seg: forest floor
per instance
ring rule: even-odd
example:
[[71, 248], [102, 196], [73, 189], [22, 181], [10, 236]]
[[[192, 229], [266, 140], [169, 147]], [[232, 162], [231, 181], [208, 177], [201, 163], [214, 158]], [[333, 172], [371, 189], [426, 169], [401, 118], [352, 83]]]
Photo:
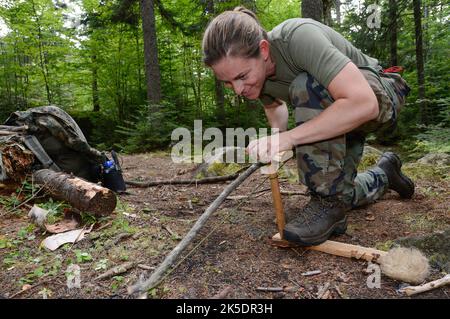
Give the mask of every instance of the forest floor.
[[[145, 188], [129, 187], [127, 194], [119, 195], [118, 206], [112, 215], [97, 220], [91, 233], [83, 240], [74, 245], [68, 244], [52, 252], [40, 247], [41, 241], [48, 236], [32, 224], [27, 216], [29, 208], [25, 206], [12, 212], [7, 212], [5, 199], [0, 207], [0, 295], [6, 298], [128, 298], [127, 288], [143, 276], [147, 278], [188, 231], [199, 217], [221, 192], [228, 183], [196, 185], [168, 185]], [[267, 241], [276, 231], [269, 181], [257, 171], [230, 195], [248, 195], [260, 185], [261, 192], [250, 198], [226, 200], [211, 217], [184, 254], [185, 258], [165, 279], [159, 286], [148, 293], [151, 298], [211, 298], [219, 295], [226, 298], [317, 298], [320, 289], [329, 287], [323, 298], [407, 298], [396, 292], [401, 283], [385, 276], [381, 277], [380, 288], [369, 288], [367, 282], [370, 275], [367, 262], [328, 255], [314, 251], [305, 251], [299, 248], [282, 249], [271, 246]], [[396, 193], [389, 191], [383, 198], [372, 205], [349, 212], [349, 224], [346, 234], [331, 238], [338, 241], [386, 250], [399, 237], [419, 235], [447, 229], [450, 225], [449, 179], [423, 176], [416, 183], [416, 192], [411, 200], [402, 200]], [[162, 152], [123, 156], [123, 167], [125, 180], [149, 180], [190, 178], [196, 164], [173, 164], [169, 155]], [[281, 189], [288, 191], [305, 191], [304, 187], [292, 181], [288, 173], [295, 171], [295, 161], [291, 160], [286, 165], [280, 179]], [[283, 196], [288, 221], [309, 198], [303, 195]], [[68, 289], [65, 270], [72, 261], [81, 267], [81, 287]], [[129, 271], [103, 280], [93, 280], [108, 269], [127, 262], [137, 263]], [[413, 298], [450, 298], [450, 286], [413, 296]], [[259, 291], [257, 287], [282, 287], [283, 291], [273, 292]], [[440, 278], [444, 275], [434, 268], [429, 280]], [[309, 271], [320, 271], [317, 275], [305, 276]]]

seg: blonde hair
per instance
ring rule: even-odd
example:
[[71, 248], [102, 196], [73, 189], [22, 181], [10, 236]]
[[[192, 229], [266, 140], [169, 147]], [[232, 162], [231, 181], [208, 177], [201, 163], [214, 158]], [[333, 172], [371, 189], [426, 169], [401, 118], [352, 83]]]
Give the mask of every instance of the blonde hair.
[[213, 19], [208, 26], [204, 34], [202, 44], [203, 60], [206, 65], [210, 66], [216, 63], [225, 56], [238, 56], [248, 58], [253, 58], [259, 56], [260, 52], [259, 44], [262, 39], [268, 40], [267, 33], [260, 24], [255, 14], [251, 11], [243, 7], [237, 7], [232, 11], [225, 11]]

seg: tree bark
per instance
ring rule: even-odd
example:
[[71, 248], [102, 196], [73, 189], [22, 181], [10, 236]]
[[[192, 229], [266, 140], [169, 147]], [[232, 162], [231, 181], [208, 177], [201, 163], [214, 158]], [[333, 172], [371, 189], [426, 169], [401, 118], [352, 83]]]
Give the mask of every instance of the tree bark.
[[422, 124], [427, 124], [427, 105], [425, 87], [424, 59], [423, 54], [422, 24], [421, 1], [419, 0], [413, 0], [414, 13], [416, 52], [417, 80], [418, 79], [418, 94], [420, 102], [421, 120], [420, 118]]
[[[222, 82], [214, 78], [215, 84], [215, 89], [216, 111], [216, 115], [218, 123], [221, 128], [226, 128], [226, 123], [225, 104], [224, 91]], [[206, 6], [206, 10], [208, 14], [215, 15], [216, 13], [214, 2], [213, 0], [207, 0]], [[254, 1], [252, 1], [253, 3], [254, 5]], [[244, 4], [245, 6], [245, 2], [243, 2]]]
[[220, 126], [220, 127], [224, 128], [227, 126], [226, 123], [225, 102], [223, 84], [215, 78], [215, 95], [216, 99], [217, 115], [217, 119]]
[[140, 7], [142, 22], [144, 45], [144, 58], [147, 87], [147, 98], [149, 103], [154, 104], [161, 102], [161, 79], [158, 56], [157, 39], [155, 19], [154, 4], [154, 0], [140, 0]]
[[97, 216], [102, 216], [111, 214], [114, 210], [116, 206], [116, 196], [111, 190], [71, 175], [46, 169], [42, 169], [35, 172], [33, 176], [38, 184], [42, 184], [49, 193], [56, 198], [66, 201], [78, 210], [92, 213]]
[[334, 0], [336, 13], [336, 20], [338, 25], [342, 24], [341, 23], [341, 1], [339, 0]]
[[334, 0], [322, 0], [323, 4], [323, 23], [331, 27], [333, 24], [331, 12], [331, 8], [332, 8], [334, 4]]
[[397, 0], [389, 0], [389, 14], [390, 26], [389, 30], [390, 36], [390, 66], [394, 66], [398, 65], [397, 42], [397, 30], [398, 26], [397, 21]]
[[93, 111], [95, 112], [99, 112], [100, 110], [99, 94], [98, 89], [98, 75], [97, 58], [95, 54], [91, 54], [92, 72], [92, 89], [93, 107]]
[[320, 22], [323, 22], [323, 4], [322, 0], [302, 0], [301, 5], [301, 16], [304, 18], [310, 18]]

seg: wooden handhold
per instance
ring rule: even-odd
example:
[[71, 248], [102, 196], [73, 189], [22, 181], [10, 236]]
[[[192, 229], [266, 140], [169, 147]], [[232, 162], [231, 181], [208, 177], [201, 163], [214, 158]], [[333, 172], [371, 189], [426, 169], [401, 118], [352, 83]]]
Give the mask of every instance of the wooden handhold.
[[[348, 244], [340, 242], [328, 240], [323, 243], [316, 246], [302, 247], [309, 250], [314, 250], [338, 256], [350, 258], [360, 259], [368, 261], [375, 262], [382, 256], [386, 255], [387, 252], [382, 251], [357, 245]], [[281, 239], [280, 234], [278, 233], [272, 237], [271, 243], [279, 247], [299, 247], [299, 245]]]

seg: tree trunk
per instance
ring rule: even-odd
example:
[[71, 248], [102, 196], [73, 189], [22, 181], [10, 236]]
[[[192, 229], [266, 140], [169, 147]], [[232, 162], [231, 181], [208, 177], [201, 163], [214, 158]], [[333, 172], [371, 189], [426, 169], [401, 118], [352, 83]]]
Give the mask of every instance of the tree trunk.
[[334, 0], [336, 13], [336, 20], [338, 25], [342, 24], [341, 23], [341, 1], [339, 0]]
[[223, 85], [219, 80], [215, 79], [215, 92], [217, 111], [217, 119], [220, 126], [225, 128], [227, 126], [226, 123], [225, 102]]
[[42, 169], [35, 172], [33, 176], [37, 183], [42, 184], [47, 191], [56, 198], [67, 201], [67, 202], [80, 211], [92, 213], [97, 216], [102, 216], [111, 214], [114, 210], [116, 206], [116, 196], [111, 190], [71, 175], [46, 169]]
[[[225, 128], [227, 127], [226, 123], [225, 104], [224, 91], [222, 82], [218, 80], [216, 78], [214, 79], [215, 83], [215, 89], [216, 111], [216, 116], [220, 127]], [[206, 7], [207, 12], [213, 16], [216, 12], [213, 0], [207, 0]]]
[[36, 10], [35, 5], [33, 1], [31, 1], [32, 5], [33, 12], [35, 16], [36, 20], [38, 35], [39, 60], [39, 62], [44, 80], [46, 90], [47, 98], [49, 104], [52, 104], [52, 95], [49, 84], [47, 62], [44, 56], [43, 39], [42, 31], [41, 27], [40, 18]]
[[301, 5], [301, 16], [304, 18], [310, 18], [320, 22], [323, 22], [323, 4], [322, 0], [302, 0]]
[[421, 123], [423, 124], [427, 124], [427, 104], [425, 90], [425, 81], [424, 66], [423, 51], [422, 28], [421, 5], [421, 0], [413, 0], [414, 10], [415, 33], [416, 47], [416, 60], [417, 70], [419, 101], [420, 99]]
[[390, 66], [394, 66], [398, 65], [397, 42], [397, 25], [398, 27], [397, 20], [397, 0], [389, 0], [389, 14], [390, 26], [389, 30], [390, 36]]
[[331, 8], [332, 8], [334, 4], [334, 0], [322, 0], [323, 4], [323, 18], [324, 24], [325, 24], [331, 27], [333, 24], [331, 12]]
[[97, 69], [98, 71], [97, 64], [97, 58], [95, 54], [91, 54], [92, 72], [92, 89], [93, 107], [93, 111], [95, 112], [99, 112], [100, 110], [100, 106], [98, 88], [98, 76]]
[[154, 8], [154, 0], [140, 0], [140, 7], [142, 22], [144, 45], [144, 58], [147, 87], [147, 98], [149, 103], [159, 103], [161, 100], [161, 83], [160, 85], [161, 78], [158, 58], [157, 39]]

